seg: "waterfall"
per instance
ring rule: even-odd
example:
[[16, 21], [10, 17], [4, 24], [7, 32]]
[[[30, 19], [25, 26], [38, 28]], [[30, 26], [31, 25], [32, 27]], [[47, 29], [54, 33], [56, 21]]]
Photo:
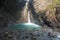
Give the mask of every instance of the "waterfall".
[[26, 10], [24, 11], [27, 11], [28, 18], [28, 22], [26, 23], [31, 23], [30, 18], [30, 11], [28, 10], [29, 0], [26, 0], [26, 8], [25, 6]]
[[31, 23], [30, 16], [30, 12], [28, 10], [28, 23]]
[[[34, 29], [35, 30], [35, 29], [39, 29], [40, 30], [40, 28], [39, 28], [40, 26], [36, 24], [31, 22], [31, 20], [30, 20], [30, 13], [32, 12], [29, 10], [29, 7], [28, 7], [29, 6], [29, 0], [26, 0], [26, 3], [23, 9], [22, 9], [22, 15], [21, 16], [22, 18], [18, 22], [21, 20], [22, 22], [24, 22], [24, 23], [21, 23], [21, 22], [16, 24], [17, 24], [11, 25], [12, 27], [9, 27], [9, 29], [12, 28], [12, 29], [19, 29], [20, 30], [20, 29], [26, 30], [27, 29], [27, 30], [33, 30]], [[26, 20], [26, 19], [28, 19]], [[25, 22], [26, 21], [26, 22]]]
[[[31, 23], [30, 17], [30, 13], [29, 8], [28, 10], [27, 8], [28, 19], [28, 23]], [[27, 5], [26, 3], [27, 7], [28, 8], [29, 2], [29, 0], [27, 0]]]

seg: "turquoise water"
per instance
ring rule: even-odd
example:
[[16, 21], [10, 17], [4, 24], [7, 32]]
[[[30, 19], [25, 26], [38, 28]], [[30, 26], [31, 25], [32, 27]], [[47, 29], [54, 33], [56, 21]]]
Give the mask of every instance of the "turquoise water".
[[33, 23], [19, 23], [21, 24], [16, 24], [10, 27], [10, 28], [15, 29], [26, 29], [30, 30], [37, 29], [41, 29], [41, 26], [37, 25]]

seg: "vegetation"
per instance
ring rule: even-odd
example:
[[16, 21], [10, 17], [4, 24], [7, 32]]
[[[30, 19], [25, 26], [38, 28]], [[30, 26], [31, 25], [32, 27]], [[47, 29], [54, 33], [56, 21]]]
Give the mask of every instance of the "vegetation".
[[60, 4], [60, 0], [53, 0], [52, 3], [53, 4], [48, 5], [46, 9], [53, 9], [58, 5]]

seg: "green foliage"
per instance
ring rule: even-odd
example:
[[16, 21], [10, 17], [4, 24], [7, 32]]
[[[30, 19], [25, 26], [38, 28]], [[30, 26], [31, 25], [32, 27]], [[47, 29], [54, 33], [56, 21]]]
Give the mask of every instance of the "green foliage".
[[56, 6], [60, 4], [60, 0], [53, 0], [52, 4], [48, 5], [47, 8], [48, 9], [52, 9], [56, 7]]

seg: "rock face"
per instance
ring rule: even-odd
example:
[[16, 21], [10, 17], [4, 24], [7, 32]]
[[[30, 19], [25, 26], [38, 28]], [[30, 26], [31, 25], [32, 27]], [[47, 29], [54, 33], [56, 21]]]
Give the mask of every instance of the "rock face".
[[47, 5], [52, 4], [52, 1], [54, 0], [34, 0], [34, 7], [36, 10], [38, 12], [45, 9]]
[[[38, 0], [34, 0], [34, 5], [35, 11], [38, 17], [39, 15], [39, 18], [36, 18], [42, 22], [39, 23], [43, 22], [41, 23], [46, 25], [43, 26], [47, 25], [47, 27], [49, 27], [56, 31], [59, 31], [60, 27], [60, 15], [59, 17], [60, 13], [60, 11], [59, 13], [60, 9], [60, 5], [59, 4], [57, 5], [56, 6], [54, 9], [52, 5], [52, 9], [47, 10], [44, 8], [48, 7], [46, 6], [54, 3], [52, 2], [55, 0], [41, 0], [43, 1], [40, 0], [36, 1]], [[41, 12], [41, 10], [42, 10], [42, 11]]]
[[[1, 0], [0, 3], [1, 4], [0, 9], [0, 27], [6, 26], [8, 26], [14, 24], [19, 17], [20, 19], [20, 15], [21, 16], [19, 11], [21, 11], [21, 10], [24, 6], [25, 5], [25, 1], [24, 0], [20, 2], [19, 0], [9, 0], [11, 1], [5, 0]], [[21, 4], [22, 4], [22, 5], [21, 6]], [[2, 26], [2, 25], [3, 25], [4, 26]]]
[[59, 13], [60, 9], [59, 11], [60, 7], [58, 6], [52, 10], [45, 11], [44, 13], [40, 13], [42, 14], [40, 15], [42, 20], [43, 20], [44, 24], [45, 24], [49, 27], [50, 27], [56, 31], [59, 31], [60, 27], [60, 21], [59, 23], [60, 18], [59, 14], [60, 16], [60, 11]]

